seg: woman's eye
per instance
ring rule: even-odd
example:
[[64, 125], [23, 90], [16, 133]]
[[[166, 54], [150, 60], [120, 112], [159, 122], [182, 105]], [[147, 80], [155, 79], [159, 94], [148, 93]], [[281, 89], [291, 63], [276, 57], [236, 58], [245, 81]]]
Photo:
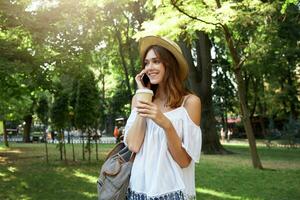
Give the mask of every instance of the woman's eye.
[[155, 65], [156, 64], [160, 64], [160, 60], [154, 60]]

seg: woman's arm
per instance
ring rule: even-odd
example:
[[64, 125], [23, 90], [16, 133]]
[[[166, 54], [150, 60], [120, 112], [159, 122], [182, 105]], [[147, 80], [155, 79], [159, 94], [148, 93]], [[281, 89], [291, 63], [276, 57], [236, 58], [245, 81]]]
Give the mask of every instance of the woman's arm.
[[181, 168], [185, 168], [188, 167], [191, 161], [191, 158], [182, 146], [182, 142], [180, 138], [177, 134], [175, 129], [172, 124], [171, 122], [169, 125], [168, 125], [164, 128], [168, 143], [168, 147], [169, 151], [173, 158]]
[[[132, 125], [128, 131], [126, 139], [126, 142], [130, 151], [137, 153], [142, 145], [144, 140], [146, 127], [146, 119], [138, 114], [136, 117], [136, 118]], [[137, 84], [137, 88], [142, 89], [140, 88], [145, 88], [145, 87], [141, 81], [142, 77], [146, 72], [147, 71], [143, 70], [138, 74], [136, 75], [135, 80]], [[137, 102], [136, 97], [136, 95], [134, 95], [132, 99], [131, 107], [133, 109], [139, 105], [139, 102]]]
[[[144, 140], [145, 133], [146, 127], [146, 120], [145, 118], [140, 116], [141, 115], [137, 115], [135, 120], [132, 125], [128, 131], [126, 138], [126, 142], [130, 151], [137, 153], [139, 151], [142, 144]], [[136, 97], [135, 95], [132, 99], [132, 109], [136, 107], [137, 102], [136, 101]]]
[[[174, 160], [183, 168], [188, 167], [191, 161], [191, 158], [186, 151], [182, 146], [182, 142], [175, 129], [172, 124], [173, 123], [169, 123], [166, 127], [165, 130], [166, 136], [168, 140], [168, 148]], [[200, 116], [201, 110], [201, 103], [200, 99], [196, 96], [195, 95], [191, 95], [189, 96], [188, 96], [184, 106], [188, 112], [189, 115], [192, 120], [195, 124], [200, 125], [201, 115]]]

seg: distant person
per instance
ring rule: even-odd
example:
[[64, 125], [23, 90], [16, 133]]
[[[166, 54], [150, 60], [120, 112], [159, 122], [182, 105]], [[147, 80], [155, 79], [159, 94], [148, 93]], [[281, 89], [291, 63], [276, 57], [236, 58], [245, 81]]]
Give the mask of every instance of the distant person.
[[52, 144], [53, 142], [54, 144], [55, 137], [55, 133], [52, 129], [50, 133], [51, 133]]
[[221, 141], [224, 142], [225, 142], [226, 133], [225, 132], [223, 128], [222, 127], [220, 133], [221, 137]]
[[118, 143], [119, 131], [118, 127], [116, 126], [115, 126], [113, 134], [115, 138], [116, 143]]
[[233, 134], [232, 129], [229, 129], [227, 135], [227, 142], [230, 142], [232, 134]]
[[[140, 56], [142, 60], [142, 71], [136, 75], [135, 80], [139, 89], [146, 91], [147, 86], [152, 90], [154, 94], [152, 102], [142, 101], [138, 101], [136, 95], [132, 98], [132, 110], [125, 127], [124, 141], [131, 151], [136, 152], [135, 158], [131, 172], [127, 200], [144, 199], [187, 200], [196, 199], [195, 182], [195, 162], [199, 162], [202, 142], [200, 123], [201, 104], [200, 99], [185, 88], [184, 83], [188, 74], [188, 65], [178, 45], [174, 42], [168, 39], [156, 36], [148, 36], [140, 39]], [[144, 76], [148, 76], [150, 83], [145, 81]]]

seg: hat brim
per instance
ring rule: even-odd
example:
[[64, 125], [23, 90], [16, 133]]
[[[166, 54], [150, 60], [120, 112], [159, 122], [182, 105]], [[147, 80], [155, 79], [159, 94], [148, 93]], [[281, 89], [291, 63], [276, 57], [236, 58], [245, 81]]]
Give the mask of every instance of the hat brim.
[[168, 50], [173, 54], [176, 59], [178, 63], [180, 72], [178, 73], [181, 81], [185, 80], [187, 78], [188, 72], [188, 64], [186, 60], [181, 51], [180, 47], [174, 42], [165, 38], [157, 36], [148, 36], [141, 38], [139, 41], [139, 49], [141, 60], [143, 60], [146, 52], [150, 46], [157, 45], [157, 46], [161, 46]]

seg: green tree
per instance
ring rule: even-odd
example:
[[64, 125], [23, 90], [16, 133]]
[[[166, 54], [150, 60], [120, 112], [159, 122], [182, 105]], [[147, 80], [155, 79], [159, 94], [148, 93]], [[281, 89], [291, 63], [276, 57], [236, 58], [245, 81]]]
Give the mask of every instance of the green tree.
[[87, 133], [87, 141], [88, 159], [90, 162], [91, 158], [91, 134], [93, 130], [96, 130], [97, 126], [97, 121], [99, 109], [99, 97], [100, 97], [93, 73], [92, 72], [88, 72], [82, 76], [78, 81], [77, 90], [77, 94], [75, 112], [75, 125], [82, 131], [83, 151], [82, 153], [83, 157], [83, 161], [85, 158], [84, 133], [88, 132]]
[[[23, 120], [25, 121], [24, 134], [23, 138], [25, 142], [30, 142], [30, 131], [32, 119], [37, 102], [40, 91], [41, 92], [50, 85], [46, 77], [47, 73], [39, 66], [42, 64], [42, 57], [38, 50], [36, 43], [33, 40], [32, 34], [29, 30], [30, 23], [32, 20], [30, 13], [25, 11], [28, 2], [22, 1], [23, 2], [2, 1], [0, 4], [0, 13], [1, 17], [0, 34], [1, 57], [0, 61], [2, 77], [0, 81], [1, 88], [5, 92], [1, 92], [1, 99], [0, 101], [6, 99], [3, 108], [7, 114], [17, 116], [23, 115]], [[15, 107], [18, 106], [17, 113], [11, 112], [8, 108]]]
[[238, 104], [236, 97], [236, 89], [234, 85], [233, 78], [234, 78], [232, 73], [230, 70], [230, 64], [226, 59], [222, 58], [222, 53], [219, 51], [223, 49], [220, 49], [215, 46], [216, 56], [212, 61], [213, 65], [213, 82], [214, 82], [212, 86], [213, 90], [213, 99], [215, 112], [217, 117], [220, 117], [222, 121], [222, 126], [225, 130], [226, 131], [228, 130], [228, 126], [227, 121], [229, 112], [233, 113], [237, 113], [235, 111], [236, 106], [234, 106]]
[[[264, 17], [272, 13], [272, 3], [265, 3], [257, 1], [247, 1], [249, 0], [235, 2], [225, 1], [221, 2], [217, 0], [208, 2], [198, 1], [186, 1], [172, 0], [159, 5], [157, 10], [155, 19], [144, 24], [145, 29], [144, 33], [156, 31], [171, 37], [175, 37], [184, 33], [189, 33], [192, 37], [198, 29], [211, 34], [213, 36], [220, 41], [214, 41], [223, 44], [226, 48], [226, 55], [231, 65], [233, 71], [235, 75], [240, 103], [240, 109], [249, 143], [250, 147], [253, 166], [261, 170], [262, 166], [257, 152], [255, 140], [250, 119], [249, 110], [246, 100], [246, 96], [245, 83], [243, 77], [243, 73], [245, 69], [244, 65], [247, 55], [245, 51], [252, 37], [256, 31], [256, 27], [264, 22]], [[167, 29], [157, 24], [159, 24], [170, 24]], [[176, 21], [174, 21], [174, 16], [178, 17]], [[164, 13], [163, 18], [161, 15]]]
[[46, 154], [46, 160], [47, 164], [49, 162], [48, 155], [47, 137], [47, 131], [49, 115], [49, 106], [48, 101], [46, 96], [42, 96], [38, 102], [38, 105], [36, 111], [38, 118], [40, 119], [44, 126], [45, 127], [44, 132], [45, 152]]
[[64, 128], [65, 128], [69, 118], [68, 117], [69, 112], [68, 111], [68, 100], [69, 102], [68, 96], [64, 91], [60, 91], [56, 93], [54, 98], [54, 102], [52, 106], [51, 113], [51, 122], [53, 125], [54, 129], [58, 131], [59, 148], [60, 152], [60, 159], [63, 160], [63, 152], [64, 154], [64, 158], [66, 162], [66, 152], [64, 143]]

